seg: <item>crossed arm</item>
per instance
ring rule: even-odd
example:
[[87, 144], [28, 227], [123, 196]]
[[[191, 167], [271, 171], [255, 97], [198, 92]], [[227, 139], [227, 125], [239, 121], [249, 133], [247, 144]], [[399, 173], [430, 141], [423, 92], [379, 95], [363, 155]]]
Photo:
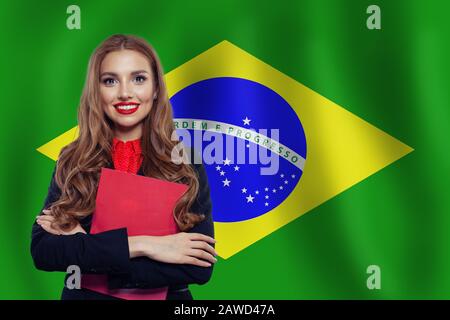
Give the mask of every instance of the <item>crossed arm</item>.
[[[205, 169], [201, 165], [196, 167], [199, 177], [200, 189], [192, 212], [205, 214], [206, 218], [187, 232], [166, 236], [156, 237], [150, 236], [128, 237], [126, 227], [96, 234], [88, 234], [91, 217], [86, 218], [75, 228], [69, 232], [63, 232], [51, 226], [53, 217], [44, 209], [34, 224], [32, 232], [31, 253], [35, 264], [38, 269], [49, 271], [65, 271], [69, 265], [78, 265], [83, 273], [89, 273], [108, 274], [110, 288], [151, 288], [192, 283], [203, 284], [210, 280], [216, 254], [214, 247], [214, 233], [208, 184]], [[52, 179], [44, 206], [46, 208], [59, 198], [60, 191], [55, 182], [53, 173]]]

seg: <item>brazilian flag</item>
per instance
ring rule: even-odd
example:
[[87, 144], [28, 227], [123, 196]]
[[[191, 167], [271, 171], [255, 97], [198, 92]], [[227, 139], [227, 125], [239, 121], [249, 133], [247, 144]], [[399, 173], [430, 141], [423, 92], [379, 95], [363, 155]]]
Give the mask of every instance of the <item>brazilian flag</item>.
[[[190, 285], [195, 299], [450, 299], [450, 212], [449, 208], [450, 154], [448, 143], [450, 120], [448, 77], [450, 49], [447, 1], [375, 1], [331, 0], [270, 2], [249, 0], [205, 1], [46, 1], [0, 1], [2, 43], [1, 58], [1, 87], [3, 91], [1, 134], [1, 228], [0, 299], [59, 299], [65, 274], [36, 271], [30, 253], [31, 227], [43, 204], [59, 151], [77, 136], [77, 108], [85, 78], [89, 56], [98, 44], [113, 33], [138, 34], [154, 46], [163, 64], [177, 128], [200, 134], [213, 130], [213, 135], [242, 142], [245, 152], [254, 147], [266, 148], [277, 162], [279, 170], [270, 176], [261, 174], [262, 165], [240, 164], [224, 153], [219, 163], [205, 165], [210, 183], [219, 258], [210, 281], [202, 286]], [[279, 137], [260, 133], [261, 129], [279, 129]], [[208, 146], [202, 145], [199, 150], [206, 153]]]

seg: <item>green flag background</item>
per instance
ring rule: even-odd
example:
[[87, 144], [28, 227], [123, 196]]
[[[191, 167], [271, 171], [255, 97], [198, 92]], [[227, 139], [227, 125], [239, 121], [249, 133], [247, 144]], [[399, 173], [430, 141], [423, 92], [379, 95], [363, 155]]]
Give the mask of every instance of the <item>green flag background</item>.
[[[450, 172], [448, 139], [450, 123], [449, 84], [449, 5], [447, 1], [243, 1], [107, 1], [0, 1], [2, 113], [1, 122], [1, 228], [0, 299], [59, 299], [63, 283], [63, 274], [35, 270], [29, 251], [31, 226], [45, 199], [54, 163], [35, 149], [78, 124], [77, 109], [90, 53], [101, 41], [113, 33], [129, 33], [145, 37], [158, 51], [166, 73], [220, 42], [227, 40], [412, 147], [416, 150], [227, 260], [218, 260], [210, 282], [203, 286], [190, 286], [196, 299], [385, 299], [450, 298], [450, 213], [448, 208]], [[382, 30], [368, 30], [366, 7], [375, 3], [381, 8]], [[68, 30], [66, 9], [71, 3], [81, 7], [81, 30]], [[373, 264], [381, 267], [381, 290], [368, 290], [366, 267]]]

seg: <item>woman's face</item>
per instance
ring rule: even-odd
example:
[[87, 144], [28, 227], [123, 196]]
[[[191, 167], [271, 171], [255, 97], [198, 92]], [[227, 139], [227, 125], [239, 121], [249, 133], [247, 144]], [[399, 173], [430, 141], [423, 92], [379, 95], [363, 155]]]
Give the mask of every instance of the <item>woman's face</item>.
[[145, 56], [139, 52], [125, 49], [108, 53], [103, 60], [100, 69], [100, 92], [103, 108], [108, 117], [115, 123], [115, 130], [127, 132], [134, 131], [140, 137], [142, 126], [142, 120], [150, 113], [156, 92], [154, 92], [153, 75], [149, 62]]

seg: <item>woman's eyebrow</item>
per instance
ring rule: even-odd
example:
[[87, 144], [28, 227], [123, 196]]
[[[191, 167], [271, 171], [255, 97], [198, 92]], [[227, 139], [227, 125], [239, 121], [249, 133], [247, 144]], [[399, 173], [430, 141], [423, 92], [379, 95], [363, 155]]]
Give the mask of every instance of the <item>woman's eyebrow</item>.
[[149, 73], [145, 70], [136, 70], [138, 71], [134, 71], [130, 74], [134, 75], [144, 73]]
[[[147, 74], [149, 73], [145, 70], [137, 70], [132, 72], [131, 71], [131, 75], [141, 74], [143, 73], [147, 73]], [[101, 74], [101, 78], [102, 77], [106, 75], [117, 77], [117, 73], [111, 72], [105, 72]]]

